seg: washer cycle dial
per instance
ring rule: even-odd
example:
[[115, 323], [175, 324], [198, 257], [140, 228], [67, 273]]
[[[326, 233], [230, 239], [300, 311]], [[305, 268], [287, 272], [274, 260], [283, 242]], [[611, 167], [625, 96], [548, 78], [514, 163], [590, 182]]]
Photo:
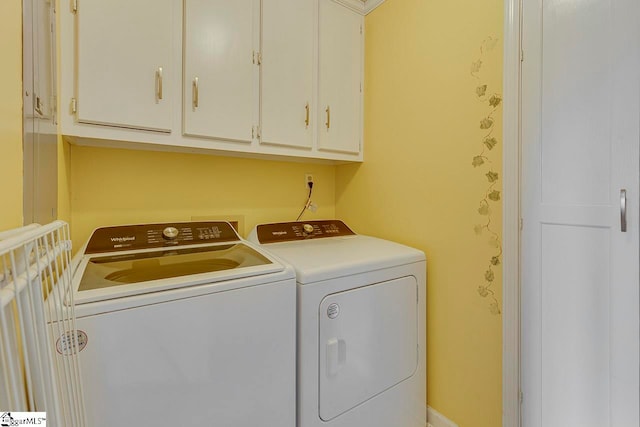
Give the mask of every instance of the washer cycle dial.
[[166, 227], [163, 231], [162, 233], [165, 239], [169, 240], [173, 240], [177, 238], [179, 231], [177, 228], [173, 227]]
[[313, 225], [309, 224], [304, 224], [303, 227], [304, 232], [309, 234], [313, 232], [314, 230], [314, 229]]

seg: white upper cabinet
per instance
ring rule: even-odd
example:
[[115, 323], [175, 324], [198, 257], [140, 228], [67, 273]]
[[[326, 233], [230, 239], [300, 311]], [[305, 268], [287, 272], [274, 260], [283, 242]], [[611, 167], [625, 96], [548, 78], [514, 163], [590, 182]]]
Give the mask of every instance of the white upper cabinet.
[[312, 118], [314, 105], [313, 95], [314, 41], [314, 0], [263, 0], [262, 5], [261, 120], [261, 143], [266, 144], [277, 144], [295, 147], [312, 148], [313, 130]]
[[197, 152], [272, 158], [304, 158], [325, 161], [362, 161], [362, 134], [363, 16], [366, 4], [357, 0], [70, 0], [70, 7], [60, 7], [60, 109], [58, 113], [62, 133], [73, 144], [170, 151]]
[[257, 85], [254, 81], [258, 68], [253, 54], [258, 51], [258, 32], [253, 20], [259, 16], [259, 0], [185, 0], [184, 39], [184, 89], [184, 134], [188, 135], [251, 143], [253, 126], [258, 124], [258, 118], [254, 116], [254, 109], [258, 101]]
[[77, 13], [77, 63], [76, 88], [77, 122], [168, 132], [172, 129], [172, 99], [171, 86], [165, 83], [178, 77], [172, 74], [172, 0], [112, 0], [104, 1], [97, 0], [79, 2]]
[[362, 96], [363, 54], [363, 16], [330, 0], [320, 0], [319, 9], [319, 73], [318, 82], [319, 88], [318, 116], [318, 149], [356, 154], [360, 152], [362, 132]]

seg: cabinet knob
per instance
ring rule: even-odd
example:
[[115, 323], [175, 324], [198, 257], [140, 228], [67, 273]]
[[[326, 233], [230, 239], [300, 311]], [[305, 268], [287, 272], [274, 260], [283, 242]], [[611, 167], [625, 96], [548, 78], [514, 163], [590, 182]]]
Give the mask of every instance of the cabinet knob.
[[308, 128], [310, 123], [310, 109], [309, 104], [308, 102], [305, 106], [306, 114], [305, 123], [305, 127]]

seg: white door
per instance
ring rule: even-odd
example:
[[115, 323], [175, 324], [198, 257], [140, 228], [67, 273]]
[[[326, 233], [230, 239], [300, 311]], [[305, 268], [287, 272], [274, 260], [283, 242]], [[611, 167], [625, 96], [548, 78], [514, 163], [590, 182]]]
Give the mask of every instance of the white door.
[[169, 132], [171, 128], [171, 79], [176, 79], [172, 74], [172, 31], [173, 19], [180, 19], [172, 15], [172, 0], [139, 0], [135, 1], [119, 0], [99, 1], [78, 1], [76, 36], [77, 40], [77, 118], [79, 122]]
[[[639, 425], [639, 237], [640, 53], [640, 3], [636, 0], [594, 0], [590, 1], [533, 0], [524, 2], [522, 114], [523, 227], [522, 236], [522, 415], [524, 427], [630, 427]], [[626, 231], [622, 231], [621, 194], [626, 193]]]
[[321, 0], [319, 6], [319, 80], [318, 149], [351, 153], [359, 153], [361, 143], [362, 103], [361, 84], [362, 80], [363, 26], [363, 16], [331, 0]]
[[314, 21], [314, 0], [262, 0], [262, 36], [261, 40], [262, 52], [261, 77], [261, 143], [274, 144], [305, 148], [311, 148], [312, 143], [313, 87], [313, 68], [314, 48], [313, 43]]
[[254, 86], [254, 72], [258, 68], [253, 63], [252, 53], [259, 48], [253, 44], [258, 35], [254, 24], [254, 14], [260, 6], [255, 0], [185, 0], [184, 57], [184, 133], [189, 135], [247, 142], [251, 143], [254, 120], [253, 114], [257, 99], [257, 84]]

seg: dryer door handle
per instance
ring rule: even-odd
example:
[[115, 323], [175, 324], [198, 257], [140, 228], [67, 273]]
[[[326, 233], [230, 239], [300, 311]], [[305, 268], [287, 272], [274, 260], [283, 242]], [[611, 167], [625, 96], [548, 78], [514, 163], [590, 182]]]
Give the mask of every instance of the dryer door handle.
[[329, 377], [333, 377], [337, 375], [340, 370], [346, 363], [346, 343], [343, 339], [333, 338], [328, 340], [326, 346], [327, 368], [327, 374]]

